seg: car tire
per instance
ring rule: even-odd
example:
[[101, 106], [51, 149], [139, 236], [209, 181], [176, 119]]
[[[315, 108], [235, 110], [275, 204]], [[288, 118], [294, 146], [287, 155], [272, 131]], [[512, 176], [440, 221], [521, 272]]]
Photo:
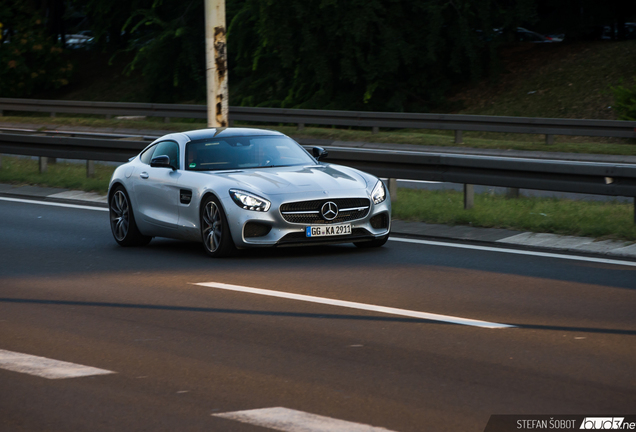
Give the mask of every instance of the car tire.
[[201, 203], [200, 218], [201, 236], [205, 251], [209, 256], [217, 258], [230, 256], [234, 254], [236, 250], [229, 228], [226, 215], [218, 199], [212, 195], [208, 195]]
[[141, 234], [137, 227], [132, 206], [128, 195], [122, 186], [117, 186], [114, 190], [109, 200], [109, 209], [111, 230], [116, 241], [120, 245], [126, 247], [142, 246], [146, 245], [151, 241], [152, 237]]
[[388, 241], [389, 235], [387, 235], [383, 237], [378, 239], [371, 240], [371, 241], [357, 242], [353, 243], [359, 248], [371, 248], [380, 247], [382, 246]]

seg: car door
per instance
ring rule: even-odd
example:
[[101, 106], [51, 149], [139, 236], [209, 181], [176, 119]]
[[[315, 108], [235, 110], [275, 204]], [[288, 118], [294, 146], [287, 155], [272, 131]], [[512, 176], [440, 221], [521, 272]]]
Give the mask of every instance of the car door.
[[[143, 222], [154, 226], [152, 231], [160, 235], [171, 236], [170, 230], [176, 230], [178, 226], [178, 214], [179, 192], [178, 182], [181, 175], [179, 163], [179, 145], [174, 141], [169, 140], [160, 142], [145, 152], [140, 159], [142, 166], [135, 172], [133, 184], [137, 207], [137, 213], [141, 215]], [[153, 167], [149, 166], [151, 159], [166, 154], [170, 159], [171, 165], [177, 169]]]

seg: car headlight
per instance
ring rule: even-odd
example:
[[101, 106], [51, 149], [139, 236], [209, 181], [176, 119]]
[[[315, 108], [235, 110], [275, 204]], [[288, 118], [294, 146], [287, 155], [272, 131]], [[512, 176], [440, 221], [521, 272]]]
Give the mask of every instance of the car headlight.
[[267, 200], [250, 193], [244, 191], [231, 189], [229, 192], [234, 202], [241, 208], [249, 210], [265, 212], [269, 210], [271, 203]]
[[380, 180], [379, 180], [374, 188], [372, 193], [371, 196], [374, 203], [374, 204], [378, 204], [386, 200], [386, 190], [384, 185], [382, 181]]

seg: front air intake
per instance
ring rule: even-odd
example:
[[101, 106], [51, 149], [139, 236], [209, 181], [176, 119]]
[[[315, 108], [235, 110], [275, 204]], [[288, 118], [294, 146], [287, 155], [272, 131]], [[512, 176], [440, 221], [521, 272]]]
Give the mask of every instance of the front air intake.
[[266, 236], [271, 230], [271, 226], [262, 223], [254, 222], [247, 222], [244, 227], [244, 238], [253, 238]]

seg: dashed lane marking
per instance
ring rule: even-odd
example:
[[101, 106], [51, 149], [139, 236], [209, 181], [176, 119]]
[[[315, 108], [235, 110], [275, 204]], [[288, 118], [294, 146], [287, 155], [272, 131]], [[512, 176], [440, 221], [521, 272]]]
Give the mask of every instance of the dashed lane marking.
[[376, 427], [364, 424], [346, 421], [281, 407], [276, 407], [272, 408], [268, 408], [213, 414], [214, 416], [286, 432], [393, 432], [389, 430], [381, 427]]
[[209, 282], [205, 283], [191, 283], [194, 285], [220, 289], [254, 294], [302, 301], [356, 309], [409, 317], [435, 321], [493, 329], [496, 328], [508, 328], [515, 327], [514, 325], [504, 324], [438, 314], [415, 311], [369, 304], [312, 296], [271, 290], [247, 287], [214, 282]]
[[4, 350], [0, 350], [0, 368], [12, 371], [41, 377], [49, 379], [57, 379], [72, 378], [116, 373], [111, 371], [47, 358]]
[[18, 202], [21, 203], [36, 204], [50, 206], [62, 207], [71, 208], [83, 209], [87, 210], [102, 211], [108, 212], [109, 210], [108, 208], [71, 204], [54, 202], [34, 200], [30, 200], [15, 198], [4, 197], [0, 197], [0, 201]]
[[608, 264], [636, 267], [636, 262], [581, 256], [553, 253], [516, 249], [512, 249], [484, 246], [445, 242], [403, 238], [390, 237], [389, 240], [401, 242], [437, 246], [486, 251], [498, 252], [521, 255], [554, 258]]

